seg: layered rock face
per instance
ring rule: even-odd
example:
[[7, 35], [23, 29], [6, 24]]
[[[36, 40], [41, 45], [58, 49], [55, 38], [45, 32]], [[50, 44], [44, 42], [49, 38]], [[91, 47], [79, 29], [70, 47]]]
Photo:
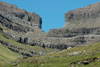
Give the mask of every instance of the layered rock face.
[[94, 4], [84, 8], [80, 8], [75, 10], [72, 10], [65, 14], [65, 18], [66, 22], [64, 27], [60, 29], [54, 29], [50, 30], [47, 34], [45, 33], [41, 30], [42, 20], [40, 16], [34, 13], [31, 13], [24, 10], [20, 9], [14, 5], [9, 4], [2, 2], [0, 2], [0, 33], [2, 33], [6, 38], [10, 38], [18, 42], [28, 44], [34, 46], [40, 46], [44, 48], [47, 47], [55, 49], [65, 49], [69, 47], [73, 47], [81, 45], [84, 45], [100, 41], [100, 15], [99, 17], [100, 9], [100, 3]]
[[47, 36], [49, 37], [53, 37], [62, 39], [64, 44], [70, 45], [71, 47], [71, 45], [75, 46], [83, 44], [89, 44], [94, 42], [98, 42], [100, 41], [99, 37], [100, 39], [100, 3], [95, 3], [97, 4], [90, 5], [86, 7], [77, 9], [76, 10], [72, 10], [65, 14], [65, 26], [60, 29], [54, 29], [50, 30]]
[[65, 19], [66, 25], [64, 25], [68, 28], [83, 28], [83, 27], [87, 28], [91, 28], [100, 27], [100, 3], [95, 3], [97, 4], [90, 5], [86, 7], [77, 9], [75, 10], [69, 11], [69, 12], [65, 14]]
[[83, 35], [94, 34], [100, 34], [100, 3], [95, 3], [97, 4], [90, 5], [86, 7], [77, 9], [76, 10], [72, 10], [65, 14], [65, 22], [66, 22], [64, 27], [61, 29], [50, 30], [50, 31], [48, 36], [52, 36], [63, 37], [71, 37], [79, 35]]
[[[15, 31], [24, 32], [22, 31], [26, 32], [25, 31], [27, 32], [28, 31], [28, 27], [31, 28], [32, 28], [36, 27], [41, 28], [42, 20], [40, 16], [34, 13], [30, 13], [24, 10], [17, 8], [17, 6], [9, 4], [2, 2], [0, 2], [0, 16], [1, 24], [6, 26], [6, 27], [10, 28], [10, 26], [14, 28]], [[11, 23], [7, 26], [8, 25], [3, 22], [6, 21], [4, 22], [9, 22]], [[22, 29], [24, 28], [25, 30], [22, 30], [21, 31], [20, 26], [22, 26]], [[18, 28], [20, 30], [17, 30], [17, 26]], [[19, 28], [18, 26], [19, 24]]]
[[[19, 9], [17, 6], [2, 2], [0, 2], [0, 27], [3, 26], [1, 27], [5, 27], [8, 29], [3, 29], [3, 32], [4, 36], [11, 38], [15, 40], [23, 43], [27, 43], [31, 41], [37, 37], [37, 38], [45, 35], [44, 31], [43, 33], [41, 29], [42, 21], [41, 17], [38, 15], [37, 14], [28, 12], [22, 9]], [[0, 28], [0, 32], [1, 30], [3, 28]]]

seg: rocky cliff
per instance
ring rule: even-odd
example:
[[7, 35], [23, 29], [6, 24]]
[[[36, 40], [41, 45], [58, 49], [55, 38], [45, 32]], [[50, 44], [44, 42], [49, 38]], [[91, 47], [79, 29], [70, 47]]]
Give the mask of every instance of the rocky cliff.
[[40, 46], [44, 48], [46, 47], [60, 49], [65, 49], [69, 47], [73, 47], [81, 45], [83, 45], [91, 43], [100, 41], [100, 21], [100, 15], [99, 17], [100, 9], [100, 3], [95, 3], [97, 4], [90, 5], [86, 7], [77, 9], [76, 10], [72, 10], [65, 14], [65, 18], [66, 22], [64, 27], [60, 29], [54, 29], [50, 30], [47, 34], [45, 33], [41, 30], [42, 20], [40, 16], [34, 13], [31, 13], [17, 7], [17, 6], [2, 2], [0, 2], [0, 32], [7, 38], [9, 38], [21, 43], [26, 44], [28, 44], [32, 46]]
[[[0, 27], [2, 26], [4, 28], [0, 28], [0, 29], [3, 29], [3, 32], [4, 36], [8, 37], [20, 42], [25, 43], [26, 43], [33, 39], [36, 39], [36, 37], [39, 38], [37, 37], [45, 36], [45, 35], [44, 31], [43, 33], [41, 29], [42, 21], [41, 17], [38, 15], [37, 14], [28, 12], [22, 9], [19, 9], [17, 6], [2, 2], [0, 2]], [[6, 29], [4, 29], [5, 26]]]
[[[7, 27], [10, 28], [10, 26], [14, 28], [13, 29], [14, 31], [25, 32], [29, 31], [28, 28], [28, 27], [31, 28], [38, 27], [36, 28], [41, 28], [42, 20], [40, 16], [34, 13], [30, 13], [22, 9], [19, 9], [17, 6], [2, 2], [0, 2], [0, 20], [2, 20], [2, 22], [4, 21], [4, 20], [9, 22], [11, 23], [7, 26], [6, 23], [5, 26]], [[15, 23], [16, 27], [15, 28], [13, 23], [12, 25], [11, 22], [14, 23]], [[23, 27], [20, 29], [21, 24]], [[21, 29], [25, 28], [25, 30], [21, 30]], [[17, 30], [17, 26], [18, 28], [19, 30]], [[1, 24], [5, 25], [4, 24], [4, 23]], [[19, 28], [18, 26], [19, 24]]]
[[64, 25], [68, 28], [83, 28], [81, 27], [91, 28], [100, 27], [100, 3], [95, 3], [97, 4], [90, 5], [86, 7], [77, 9], [76, 10], [72, 10], [65, 14], [65, 19], [66, 25]]
[[[62, 38], [66, 38], [68, 41], [68, 37], [69, 38], [72, 39], [67, 42], [66, 40], [67, 43], [74, 39], [75, 38], [76, 38], [75, 40], [79, 39], [78, 40], [80, 43], [81, 41], [85, 43], [85, 45], [88, 41], [88, 43], [100, 41], [99, 39], [100, 35], [99, 37], [100, 33], [100, 3], [95, 3], [97, 4], [93, 4], [83, 8], [79, 8], [74, 10], [72, 10], [65, 14], [65, 23], [64, 27], [63, 27], [60, 29], [54, 29], [50, 30], [47, 36], [49, 37], [53, 37], [58, 38], [58, 37], [64, 39]], [[75, 42], [75, 43], [78, 41], [75, 41], [71, 43], [71, 44]], [[80, 38], [81, 36], [81, 40]], [[81, 42], [80, 44], [82, 44]]]
[[[100, 29], [100, 3], [95, 3], [97, 4], [90, 5], [86, 7], [73, 10], [72, 10], [65, 14], [65, 25], [62, 29], [50, 30], [48, 37], [49, 36], [51, 35], [52, 36], [57, 36], [72, 37], [77, 35], [81, 35], [94, 34], [100, 34], [99, 27]], [[55, 32], [55, 35], [52, 35], [52, 32], [54, 34]]]

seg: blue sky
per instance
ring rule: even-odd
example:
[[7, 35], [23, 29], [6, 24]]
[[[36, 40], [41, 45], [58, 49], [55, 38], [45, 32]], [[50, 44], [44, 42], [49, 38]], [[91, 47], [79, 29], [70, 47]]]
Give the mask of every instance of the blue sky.
[[65, 22], [64, 14], [69, 11], [71, 10], [75, 10], [73, 9], [84, 7], [90, 4], [97, 3], [95, 2], [100, 2], [100, 0], [0, 0], [0, 1], [4, 1], [5, 2], [17, 5], [18, 7], [26, 10], [30, 12], [34, 12], [40, 15], [42, 18], [43, 24], [42, 22], [43, 26], [42, 24], [42, 29], [46, 32], [50, 31], [49, 30], [49, 29], [53, 29], [60, 28], [64, 26]]

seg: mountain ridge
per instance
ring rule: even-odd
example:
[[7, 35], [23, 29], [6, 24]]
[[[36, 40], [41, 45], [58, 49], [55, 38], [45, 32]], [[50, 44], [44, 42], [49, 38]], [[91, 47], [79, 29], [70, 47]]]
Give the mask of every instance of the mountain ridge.
[[[4, 6], [6, 5], [10, 5], [8, 4], [3, 2], [3, 4], [1, 1], [1, 7], [3, 8], [0, 8], [0, 18], [1, 18], [0, 22], [1, 26], [7, 27], [5, 28], [7, 29], [3, 29], [2, 32], [4, 36], [14, 40], [20, 43], [24, 44], [28, 44], [32, 46], [36, 46], [45, 47], [56, 49], [65, 49], [69, 47], [73, 47], [90, 43], [94, 42], [99, 41], [100, 28], [99, 25], [100, 24], [99, 21], [99, 16], [97, 17], [97, 16], [99, 13], [99, 8], [100, 4], [99, 3], [95, 4], [89, 6], [84, 8], [80, 8], [75, 10], [70, 11], [66, 14], [65, 15], [66, 22], [65, 27], [64, 27], [60, 29], [53, 29], [51, 30], [47, 33], [43, 32], [41, 29], [42, 22], [42, 18], [38, 15], [34, 13], [30, 13], [24, 10], [20, 9], [17, 7], [12, 5], [8, 6]], [[90, 16], [90, 18], [94, 15], [96, 18], [92, 19], [92, 23], [89, 18]], [[81, 20], [81, 18], [83, 17], [83, 19], [86, 17], [87, 20], [83, 20]], [[95, 11], [93, 12], [91, 11], [96, 9], [98, 9], [98, 11]], [[78, 19], [77, 21], [77, 18], [80, 19], [79, 21]], [[94, 8], [94, 6], [96, 7], [98, 8]], [[75, 17], [74, 19], [73, 21], [73, 17]], [[81, 16], [82, 14], [82, 17], [80, 17]], [[70, 21], [68, 20], [71, 19]], [[88, 15], [89, 13], [89, 17]], [[90, 12], [87, 12], [88, 11]], [[98, 13], [95, 13], [96, 12]]]
[[[75, 10], [70, 11], [66, 14], [65, 15], [65, 26], [61, 28], [57, 29], [53, 29], [51, 30], [47, 33], [43, 32], [41, 28], [42, 22], [42, 18], [37, 14], [28, 12], [22, 9], [21, 9], [14, 5], [9, 4], [4, 2], [0, 2], [0, 67], [67, 67], [75, 67], [77, 66], [82, 67], [80, 66], [86, 67], [87, 65], [87, 67], [91, 66], [92, 67], [97, 66], [95, 67], [100, 67], [99, 63], [100, 63], [100, 40], [100, 17], [98, 14], [99, 14], [100, 8], [97, 6], [100, 6], [100, 3], [94, 4], [84, 8], [80, 8]], [[97, 9], [99, 10], [94, 10]]]

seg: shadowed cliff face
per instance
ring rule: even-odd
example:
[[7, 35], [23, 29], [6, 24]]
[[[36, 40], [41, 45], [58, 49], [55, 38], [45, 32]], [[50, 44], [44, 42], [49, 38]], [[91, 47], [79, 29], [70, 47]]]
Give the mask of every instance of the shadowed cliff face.
[[[26, 11], [18, 8], [17, 8], [17, 6], [14, 5], [11, 5], [3, 2], [0, 2], [0, 20], [2, 20], [2, 22], [3, 22], [3, 19], [4, 19], [4, 21], [8, 21], [8, 22], [11, 22], [14, 23], [15, 25], [22, 25], [27, 27], [32, 27], [33, 28], [33, 27], [38, 27], [38, 28], [41, 28], [42, 20], [39, 15], [35, 14], [35, 13], [30, 13]], [[22, 28], [24, 28], [22, 27]], [[3, 24], [3, 23], [2, 23]], [[13, 25], [12, 26], [13, 26]], [[9, 27], [8, 27], [9, 28]]]

